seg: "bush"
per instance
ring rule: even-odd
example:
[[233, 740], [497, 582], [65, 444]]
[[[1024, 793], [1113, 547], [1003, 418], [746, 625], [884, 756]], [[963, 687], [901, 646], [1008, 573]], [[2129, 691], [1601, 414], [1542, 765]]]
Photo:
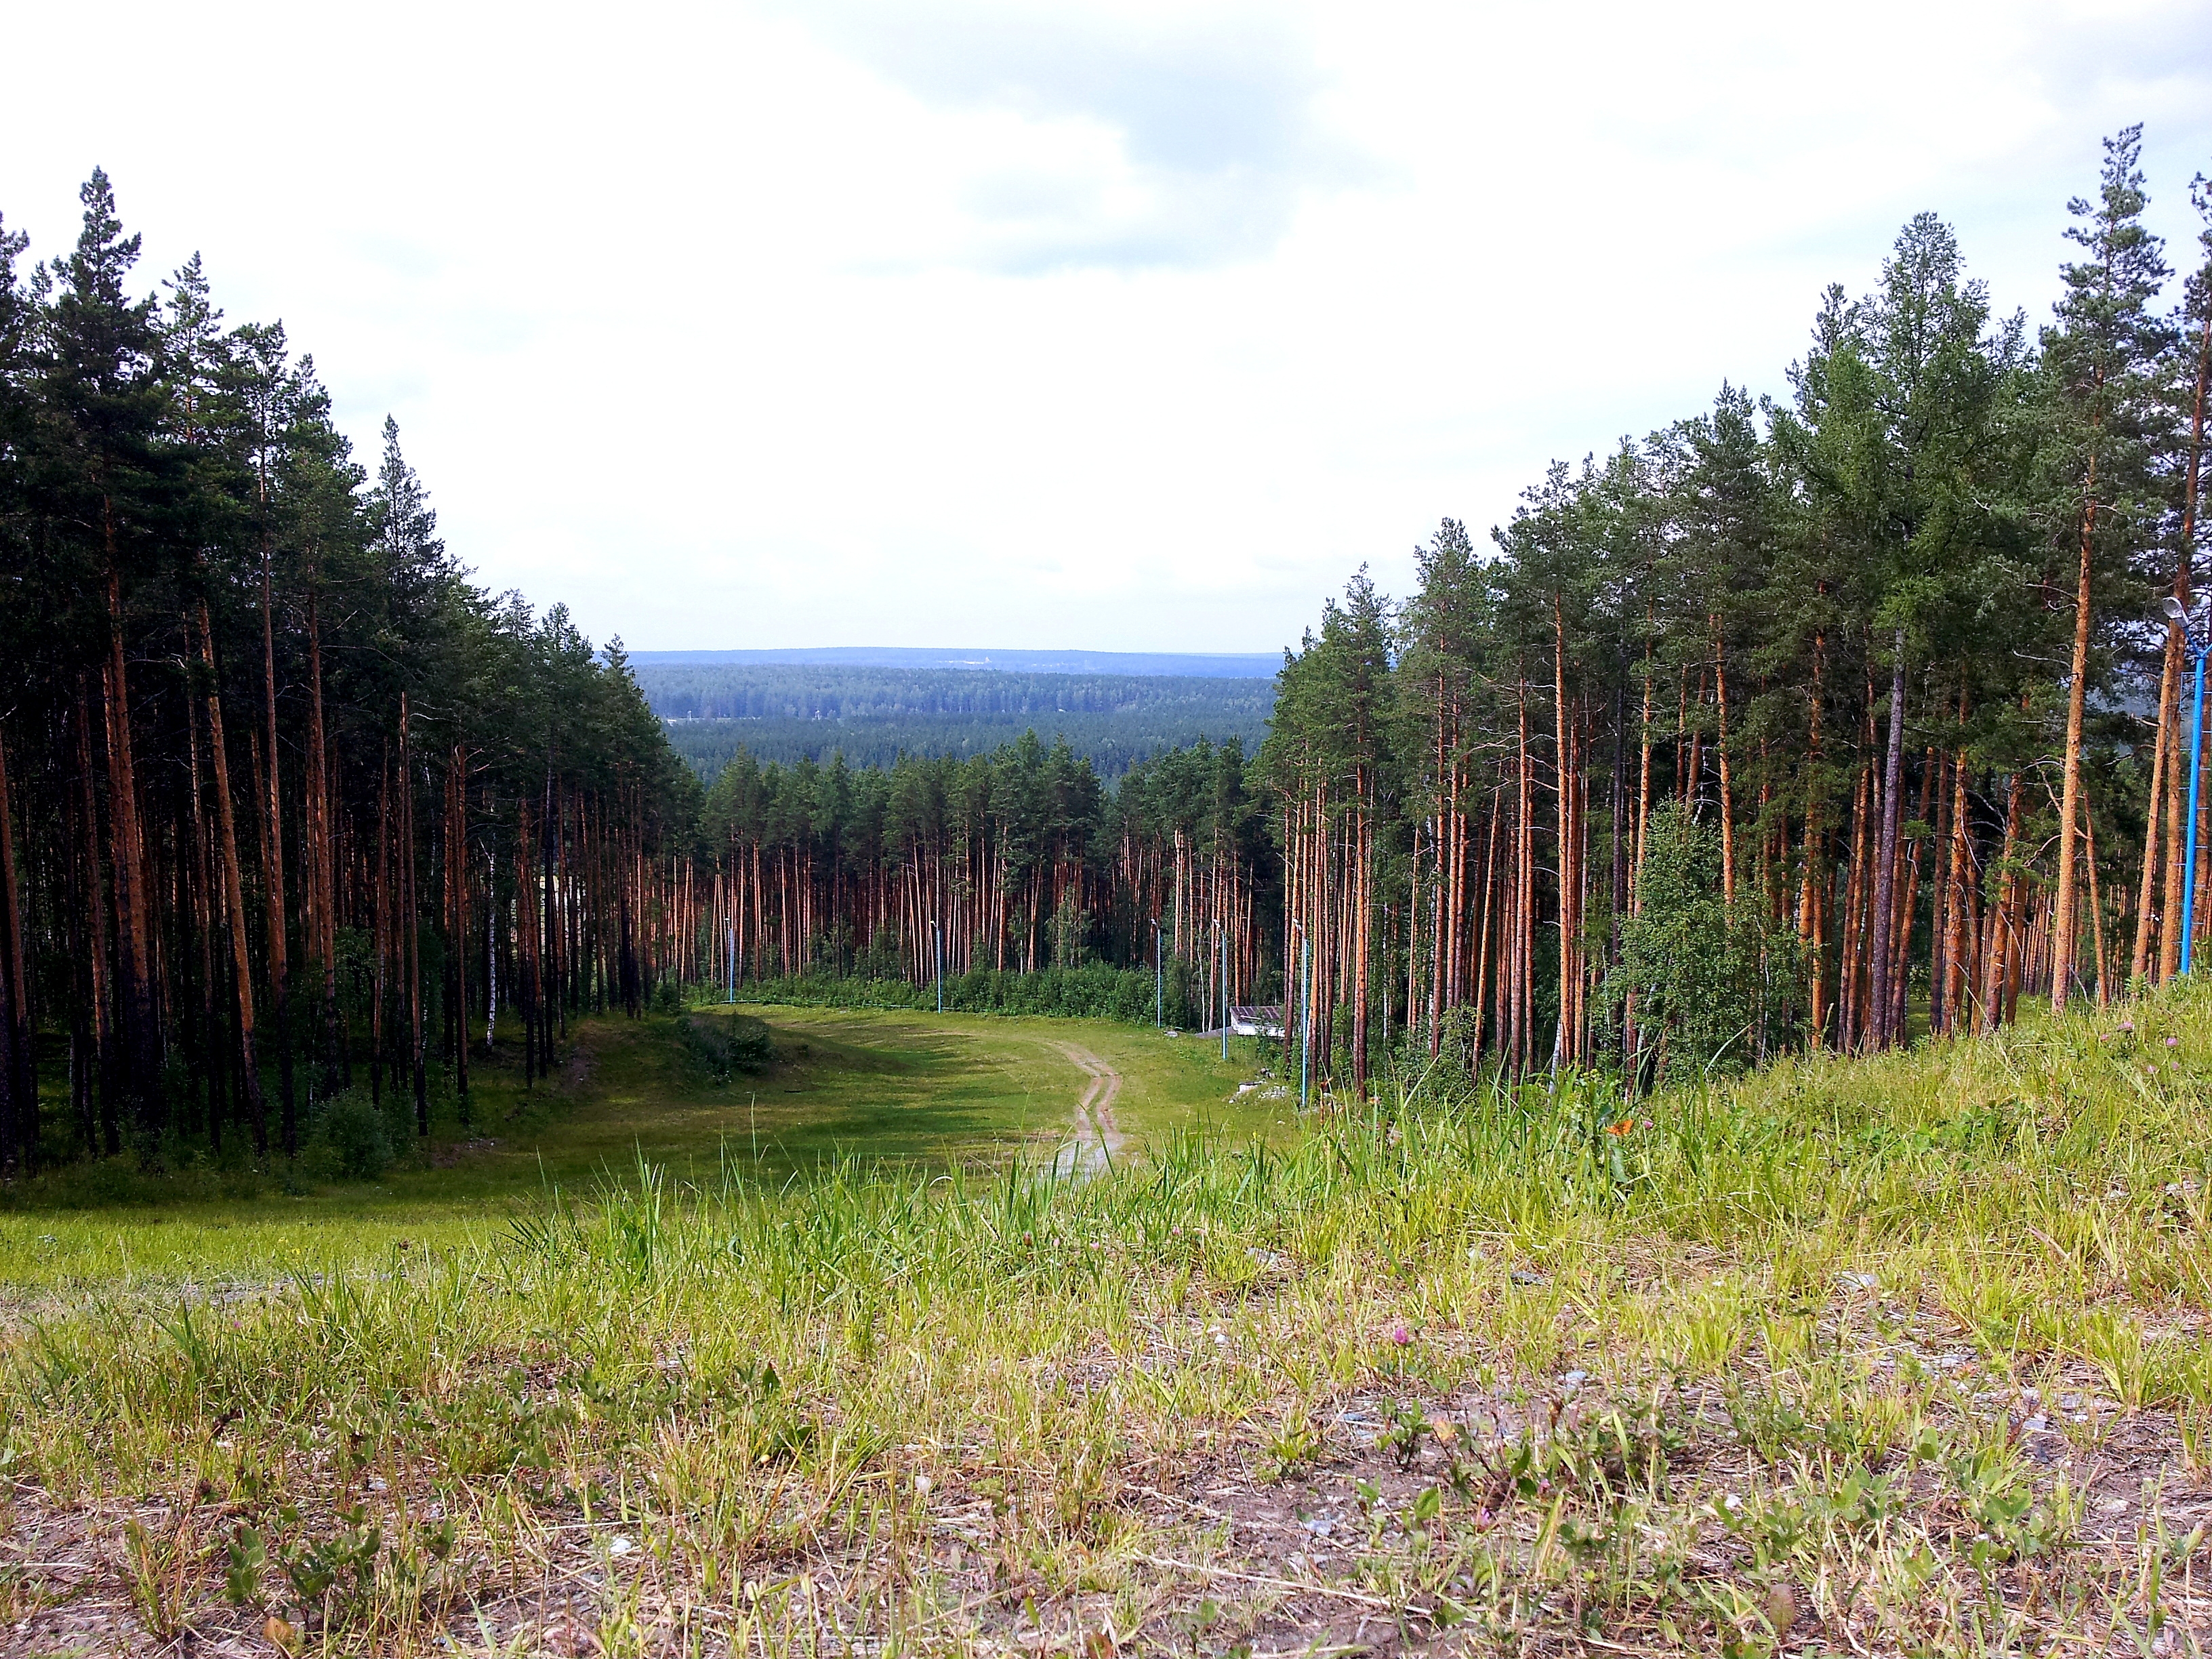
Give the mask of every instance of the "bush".
[[1607, 1000], [1619, 1014], [1632, 993], [1644, 1054], [1654, 1055], [1655, 1081], [1738, 1070], [1797, 1042], [1801, 1021], [1795, 993], [1802, 975], [1796, 933], [1767, 921], [1764, 906], [1747, 892], [1731, 909], [1723, 900], [1718, 830], [1671, 803], [1652, 814], [1636, 914], [1623, 920], [1621, 960], [1605, 983]]
[[718, 1082], [726, 1082], [734, 1072], [758, 1070], [772, 1063], [775, 1054], [769, 1028], [757, 1018], [731, 1012], [701, 1012], [686, 1015], [679, 1021], [678, 1030], [687, 1049]]
[[311, 1108], [307, 1136], [302, 1149], [302, 1161], [312, 1173], [323, 1179], [369, 1181], [381, 1176], [393, 1160], [394, 1136], [384, 1114], [365, 1087], [358, 1085], [318, 1102]]

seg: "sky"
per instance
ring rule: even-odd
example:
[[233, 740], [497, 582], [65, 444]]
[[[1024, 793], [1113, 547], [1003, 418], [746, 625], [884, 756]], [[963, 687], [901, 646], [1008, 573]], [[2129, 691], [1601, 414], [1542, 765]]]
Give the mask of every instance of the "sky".
[[15, 9], [0, 69], [0, 216], [50, 256], [75, 237], [78, 185], [102, 165], [143, 246], [147, 288], [198, 250], [230, 321], [281, 319], [333, 391], [341, 423], [372, 465], [387, 411], [432, 494], [449, 547], [489, 586], [568, 605], [586, 634], [647, 650], [860, 645], [1255, 652], [1291, 644], [1361, 563], [1389, 592], [1411, 587], [1414, 548], [1448, 515], [1485, 532], [1545, 469], [1698, 411], [1725, 380], [1780, 396], [1826, 283], [1868, 289], [1900, 223], [1930, 208], [1950, 222], [1999, 309], [2048, 317], [2069, 197], [2094, 190], [2103, 136], [2142, 121], [2156, 226], [2179, 265], [2195, 248], [2188, 179], [2212, 167], [2212, 27], [2197, 3], [1540, 4], [1023, 4], [1006, 0], [836, 0], [605, 6], [139, 4]]

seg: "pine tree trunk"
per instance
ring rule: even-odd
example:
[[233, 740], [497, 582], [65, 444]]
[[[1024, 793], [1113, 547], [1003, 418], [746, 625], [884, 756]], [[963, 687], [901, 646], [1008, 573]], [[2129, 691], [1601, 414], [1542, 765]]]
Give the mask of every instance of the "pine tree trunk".
[[[2183, 933], [2193, 926], [2193, 919], [2182, 916], [2185, 853], [2184, 816], [2185, 793], [2182, 732], [2194, 722], [2193, 690], [2190, 718], [2185, 720], [2180, 713], [2182, 631], [2178, 623], [2168, 624], [2168, 654], [2173, 665], [2174, 695], [2172, 761], [2168, 769], [2166, 828], [2166, 879], [2160, 957], [2160, 983], [2177, 973]], [[2189, 449], [2185, 474], [2185, 494], [2173, 594], [2186, 611], [2192, 602], [2193, 557], [2203, 481], [2202, 469], [2209, 376], [2212, 376], [2212, 315], [2200, 327]], [[2200, 763], [2202, 757], [2192, 757], [2190, 763]]]
[[215, 666], [215, 627], [208, 616], [208, 602], [199, 601], [199, 660], [208, 672], [208, 757], [215, 771], [215, 833], [223, 870], [223, 908], [230, 925], [230, 975], [234, 989], [240, 1077], [254, 1136], [254, 1157], [269, 1157], [268, 1103], [261, 1094], [261, 1066], [254, 1035], [254, 978], [246, 933], [246, 877], [239, 866], [239, 823], [230, 793], [230, 755], [223, 738], [223, 697]]
[[2176, 750], [2179, 666], [2178, 626], [2169, 621], [2163, 659], [2154, 745], [2152, 774], [2147, 798], [2146, 826], [2130, 978], [2132, 981], [2143, 982], [2149, 975], [2159, 905], [2156, 897], [2160, 868], [2165, 810], [2173, 773], [2172, 760]]
[[118, 934], [116, 1000], [125, 1079], [143, 1164], [158, 1161], [158, 1137], [164, 1126], [152, 951], [150, 902], [146, 885], [145, 842], [137, 787], [135, 750], [124, 653], [125, 623], [111, 512], [103, 501], [110, 562], [106, 579], [108, 628], [103, 687], [112, 843], [111, 884]]
[[[1972, 963], [1966, 958], [1966, 944], [1974, 935], [1969, 884], [1971, 879], [1966, 755], [1963, 746], [1954, 757], [1949, 835], [1947, 839], [1947, 886], [1944, 1012], [1944, 1031], [1960, 1030], [1973, 985]], [[1961, 721], [1963, 725], [1966, 698], [1961, 692]]]
[[2096, 1001], [2099, 1006], [2107, 1006], [2111, 999], [2107, 980], [2104, 919], [2100, 902], [2097, 872], [2093, 810], [2083, 801], [2084, 866], [2092, 922]]
[[448, 934], [453, 959], [453, 998], [456, 1030], [453, 1060], [455, 1086], [462, 1123], [470, 1122], [468, 1052], [465, 1012], [468, 1006], [468, 982], [465, 970], [469, 928], [466, 790], [467, 759], [463, 745], [456, 742], [449, 763], [447, 836], [449, 908]]
[[[1892, 1047], [1905, 1042], [1909, 1030], [1909, 945], [1920, 877], [1923, 839], [1915, 836], [1901, 856], [1905, 869], [1892, 921], [1889, 1019]], [[1936, 751], [1931, 748], [1927, 751], [1916, 820], [1926, 823], [1938, 771]], [[1931, 986], [1935, 951], [1931, 945]]]
[[1893, 991], [1894, 913], [1901, 803], [1905, 673], [1905, 633], [1901, 626], [1895, 631], [1879, 841], [1875, 866], [1870, 965], [1871, 975], [1866, 1046], [1875, 1050], [1893, 1046], [1900, 1035], [1895, 1016]]
[[1825, 788], [1822, 738], [1826, 633], [1816, 630], [1814, 640], [1812, 683], [1808, 703], [1808, 737], [1806, 763], [1806, 801], [1802, 848], [1802, 881], [1798, 918], [1798, 935], [1805, 953], [1808, 980], [1808, 1042], [1816, 1049], [1826, 1045], [1828, 1021], [1826, 919], [1821, 899], [1832, 876], [1821, 815]]
[[27, 1175], [35, 1169], [40, 1139], [39, 1101], [15, 847], [12, 804], [4, 736], [0, 736], [0, 1158], [8, 1173]]
[[2057, 889], [2052, 916], [2051, 1004], [2054, 1013], [2064, 1013], [2074, 975], [2076, 945], [2076, 842], [2081, 809], [2082, 732], [2092, 623], [2092, 574], [2097, 480], [2095, 456], [2092, 453], [2079, 534], [2076, 608], [2071, 659], [2057, 853]]
[[1867, 893], [1869, 875], [1868, 821], [1872, 813], [1874, 781], [1870, 763], [1862, 763], [1855, 787], [1849, 872], [1846, 890], [1838, 986], [1838, 1047], [1847, 1053], [1862, 1046], [1868, 1024], [1862, 981], [1866, 945]]
[[408, 1049], [418, 1136], [427, 1137], [429, 1128], [423, 1041], [420, 951], [420, 912], [416, 886], [417, 857], [414, 810], [415, 781], [412, 767], [410, 697], [402, 690], [399, 712], [400, 918], [403, 932], [401, 942], [410, 1024]]
[[1729, 750], [1728, 700], [1724, 654], [1720, 632], [1720, 619], [1717, 614], [1712, 618], [1717, 729], [1716, 747], [1720, 787], [1720, 827], [1723, 867], [1723, 907], [1733, 915], [1736, 894], [1736, 844], [1733, 806], [1731, 767]]
[[1553, 1073], [1577, 1063], [1575, 991], [1581, 975], [1578, 958], [1580, 877], [1577, 866], [1578, 839], [1576, 820], [1577, 770], [1565, 678], [1564, 610], [1554, 594], [1555, 648], [1554, 675], [1555, 805], [1559, 852], [1559, 987], [1553, 1065]]
[[307, 596], [306, 615], [308, 652], [308, 718], [303, 821], [306, 865], [305, 948], [319, 973], [320, 990], [317, 1022], [320, 1030], [321, 1091], [326, 1097], [339, 1090], [340, 1036], [335, 938], [335, 868], [328, 749], [323, 706], [323, 676], [318, 598], [312, 586]]
[[2005, 828], [2002, 844], [2000, 893], [1992, 895], [1989, 910], [1990, 944], [1984, 955], [1988, 985], [1984, 996], [1983, 1030], [1991, 1032], [2010, 1018], [2019, 984], [2021, 881], [2016, 864], [2021, 800], [2021, 780], [2016, 770], [2008, 780]]
[[299, 1149], [299, 1128], [289, 1014], [289, 994], [276, 680], [273, 641], [273, 576], [270, 556], [264, 548], [263, 568], [262, 613], [264, 653], [265, 750], [262, 753], [264, 813], [261, 817], [267, 933], [267, 965], [270, 985], [273, 1033], [278, 1054], [282, 1149], [287, 1158], [296, 1158]]
[[96, 1110], [99, 1129], [98, 1145], [109, 1158], [120, 1152], [121, 1137], [118, 1108], [119, 1087], [116, 1016], [112, 994], [112, 958], [110, 946], [108, 881], [103, 860], [92, 735], [91, 695], [87, 677], [80, 677], [75, 711], [77, 746], [78, 815], [84, 878], [76, 908], [88, 918], [88, 988], [92, 1026], [86, 1056], [94, 1074], [86, 1087], [88, 1142], [92, 1144], [91, 1114]]

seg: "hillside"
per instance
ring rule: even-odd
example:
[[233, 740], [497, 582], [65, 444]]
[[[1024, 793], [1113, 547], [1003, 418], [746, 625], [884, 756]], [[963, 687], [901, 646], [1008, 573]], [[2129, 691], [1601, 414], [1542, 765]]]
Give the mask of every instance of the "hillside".
[[[2212, 1630], [2205, 1537], [2212, 1373], [2202, 1334], [2212, 1250], [2212, 1001], [2191, 985], [2143, 1004], [1866, 1060], [1796, 1059], [1729, 1088], [1658, 1096], [1626, 1115], [1606, 1085], [1468, 1090], [1431, 1066], [1270, 1146], [1158, 1133], [1146, 1159], [1075, 1182], [1034, 1171], [933, 1179], [849, 1163], [756, 1186], [736, 1161], [685, 1182], [651, 1166], [581, 1194], [523, 1185], [474, 1224], [435, 1218], [313, 1234], [313, 1272], [240, 1264], [279, 1222], [172, 1228], [150, 1278], [99, 1217], [9, 1220], [0, 1239], [18, 1285], [0, 1366], [13, 1492], [9, 1620], [27, 1649], [154, 1652], [178, 1638], [331, 1650], [811, 1655], [829, 1651], [1768, 1653], [2183, 1652], [2168, 1634]], [[605, 1049], [606, 1085], [582, 1068], [564, 1085], [580, 1113], [628, 1075]]]

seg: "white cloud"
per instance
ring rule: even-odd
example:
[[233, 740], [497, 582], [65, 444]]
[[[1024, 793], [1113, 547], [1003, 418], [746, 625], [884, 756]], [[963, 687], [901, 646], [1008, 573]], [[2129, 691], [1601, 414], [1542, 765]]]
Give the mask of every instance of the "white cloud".
[[643, 647], [861, 643], [1267, 649], [1291, 639], [1359, 561], [1402, 587], [1413, 544], [1446, 513], [1486, 526], [1543, 468], [1694, 410], [1726, 379], [1777, 392], [1826, 281], [1866, 287], [1899, 223], [1923, 207], [1946, 215], [1998, 304], [2043, 313], [2054, 289], [2065, 198], [2093, 185], [2101, 134], [2144, 119], [2160, 227], [2187, 238], [2186, 178], [2212, 160], [2212, 40], [2190, 6], [1869, 4], [1843, 14], [1769, 6], [1074, 8], [956, 0], [771, 0], [756, 8], [496, 9], [399, 3], [373, 18], [267, 5], [48, 9], [10, 21], [10, 139], [0, 150], [0, 210], [51, 253], [74, 233], [76, 184], [101, 162], [147, 240], [147, 283], [198, 247], [233, 319], [280, 317], [319, 362], [364, 447], [389, 408], [433, 489], [450, 543], [494, 584], [568, 602], [586, 629]]

